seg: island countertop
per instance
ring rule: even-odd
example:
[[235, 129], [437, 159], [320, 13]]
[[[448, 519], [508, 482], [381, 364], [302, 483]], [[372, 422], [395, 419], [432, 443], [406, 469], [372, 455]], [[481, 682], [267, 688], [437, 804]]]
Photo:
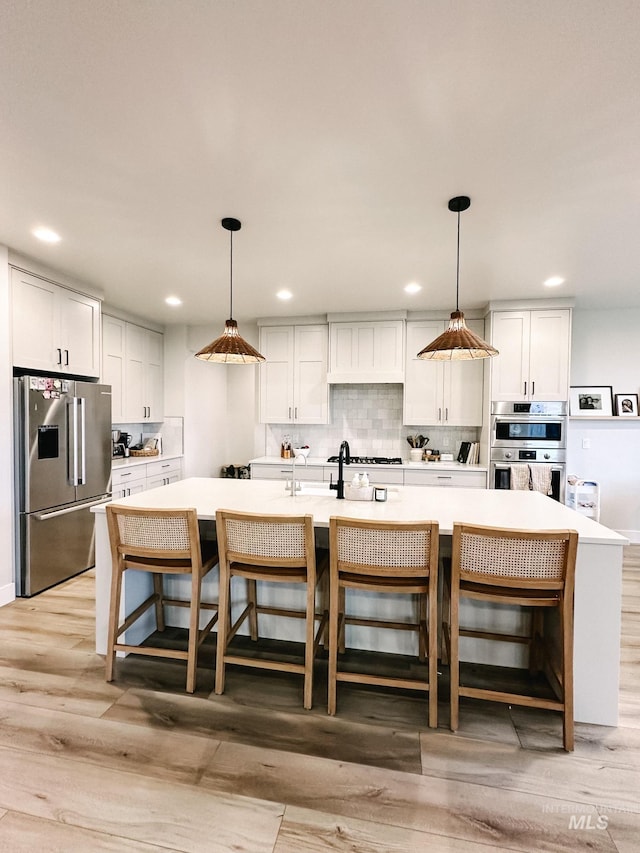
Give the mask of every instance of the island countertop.
[[[388, 489], [387, 502], [338, 500], [334, 492], [289, 495], [282, 481], [191, 478], [117, 500], [120, 505], [153, 508], [194, 507], [201, 521], [212, 521], [218, 508], [260, 513], [312, 514], [316, 530], [323, 536], [331, 515], [384, 520], [435, 520], [439, 522], [442, 548], [446, 547], [455, 521], [527, 529], [576, 529], [579, 535], [576, 571], [574, 619], [574, 692], [576, 721], [617, 726], [618, 708], [623, 546], [628, 542], [623, 536], [537, 492], [403, 486]], [[105, 654], [111, 570], [111, 558], [104, 503], [91, 508], [96, 517], [96, 652]], [[511, 655], [513, 644], [493, 643], [490, 653], [480, 640], [467, 639], [460, 652], [463, 660], [509, 666], [523, 666], [521, 661], [503, 656], [492, 647], [508, 647]], [[123, 587], [127, 613], [140, 604], [150, 592], [146, 573], [126, 572]], [[383, 649], [365, 627], [352, 646], [406, 654], [406, 631], [387, 631], [388, 643]], [[132, 630], [131, 642], [140, 642], [156, 628], [151, 610]], [[483, 614], [492, 630], [500, 630], [509, 616], [495, 609]], [[287, 590], [282, 590], [283, 606], [289, 606]], [[217, 579], [208, 594], [217, 595]]]
[[[577, 529], [581, 543], [623, 545], [628, 542], [623, 536], [537, 492], [465, 489], [446, 490], [435, 487], [410, 486], [388, 487], [386, 502], [337, 500], [334, 491], [326, 495], [297, 494], [292, 499], [283, 481], [244, 480], [205, 478], [189, 478], [169, 485], [147, 491], [119, 500], [120, 504], [149, 508], [194, 507], [200, 519], [214, 520], [216, 509], [224, 507], [247, 512], [293, 514], [313, 514], [315, 527], [328, 527], [331, 514], [363, 519], [407, 521], [418, 520], [437, 520], [442, 534], [451, 534], [454, 522], [532, 529]], [[93, 512], [104, 513], [104, 504], [95, 507]]]

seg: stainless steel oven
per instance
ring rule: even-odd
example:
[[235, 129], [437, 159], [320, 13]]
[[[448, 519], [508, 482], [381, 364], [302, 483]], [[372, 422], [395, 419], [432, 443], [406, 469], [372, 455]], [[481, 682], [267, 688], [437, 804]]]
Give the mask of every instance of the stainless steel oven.
[[533, 470], [534, 466], [544, 464], [550, 466], [551, 480], [551, 496], [560, 502], [565, 502], [567, 402], [554, 402], [535, 401], [531, 402], [493, 402], [491, 419], [490, 488], [511, 489], [512, 466], [526, 464]]

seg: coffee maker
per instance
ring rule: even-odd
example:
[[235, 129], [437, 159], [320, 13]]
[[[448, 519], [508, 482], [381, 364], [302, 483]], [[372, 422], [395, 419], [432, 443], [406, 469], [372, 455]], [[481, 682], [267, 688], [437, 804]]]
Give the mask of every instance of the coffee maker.
[[129, 448], [133, 437], [129, 433], [117, 430], [112, 430], [112, 458], [124, 458], [129, 456]]

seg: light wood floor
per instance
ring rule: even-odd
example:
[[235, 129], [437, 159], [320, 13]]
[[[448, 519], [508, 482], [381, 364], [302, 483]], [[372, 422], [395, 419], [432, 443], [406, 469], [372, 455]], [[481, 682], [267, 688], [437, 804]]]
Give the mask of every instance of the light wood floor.
[[104, 683], [104, 661], [93, 652], [93, 578], [90, 572], [34, 599], [19, 600], [0, 610], [0, 851], [63, 851], [249, 851], [253, 853], [304, 853], [341, 850], [353, 853], [536, 851], [640, 851], [640, 545], [626, 549], [620, 703], [621, 724], [617, 729], [577, 725], [575, 754], [561, 751], [560, 718], [554, 714], [462, 700], [460, 733], [450, 734], [445, 701], [440, 702], [441, 726], [436, 732], [426, 728], [426, 701], [421, 698], [341, 684], [336, 718], [326, 716], [324, 664], [319, 664], [314, 710], [301, 709], [301, 681], [282, 674], [229, 670], [225, 696], [213, 696], [212, 647], [203, 649], [197, 694], [185, 695], [183, 664], [132, 657], [119, 664], [115, 683]]

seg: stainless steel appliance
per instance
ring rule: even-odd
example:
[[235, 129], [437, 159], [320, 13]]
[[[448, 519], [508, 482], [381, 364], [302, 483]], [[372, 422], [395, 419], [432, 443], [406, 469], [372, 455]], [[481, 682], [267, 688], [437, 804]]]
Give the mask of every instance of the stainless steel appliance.
[[511, 466], [515, 464], [545, 464], [551, 466], [551, 495], [556, 501], [565, 502], [567, 403], [563, 401], [536, 402], [493, 402], [491, 418], [490, 487], [500, 489], [509, 489], [511, 485]]
[[16, 493], [17, 595], [31, 596], [64, 580], [94, 565], [94, 518], [89, 508], [110, 498], [111, 456], [111, 387], [59, 377], [22, 376], [14, 380]]

